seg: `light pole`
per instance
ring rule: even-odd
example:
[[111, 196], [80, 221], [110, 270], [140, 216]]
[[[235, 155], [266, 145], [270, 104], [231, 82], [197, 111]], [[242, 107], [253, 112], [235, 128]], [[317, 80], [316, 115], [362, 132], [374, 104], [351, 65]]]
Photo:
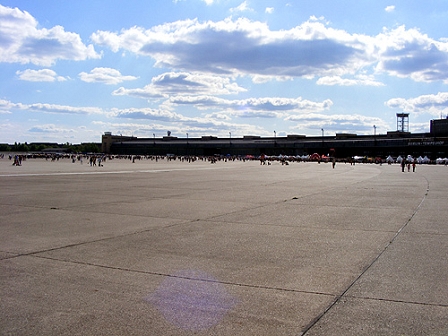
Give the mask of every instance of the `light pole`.
[[374, 146], [373, 155], [375, 158], [376, 154], [376, 125], [373, 125], [374, 131]]
[[322, 136], [322, 148], [324, 148], [324, 130], [325, 129], [321, 128]]
[[274, 146], [275, 148], [277, 144], [276, 143], [276, 132], [274, 129]]

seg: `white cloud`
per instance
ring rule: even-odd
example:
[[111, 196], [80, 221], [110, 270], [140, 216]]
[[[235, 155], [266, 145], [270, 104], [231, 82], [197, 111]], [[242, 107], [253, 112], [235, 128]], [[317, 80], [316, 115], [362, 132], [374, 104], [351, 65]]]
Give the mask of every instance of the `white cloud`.
[[28, 70], [20, 71], [15, 72], [18, 76], [20, 80], [35, 82], [46, 82], [63, 81], [67, 80], [67, 78], [60, 76], [58, 76], [56, 72], [50, 69], [44, 69], [38, 70], [26, 69]]
[[48, 66], [52, 65], [58, 60], [85, 60], [89, 58], [100, 58], [100, 55], [95, 52], [93, 45], [84, 45], [79, 35], [75, 33], [67, 32], [60, 25], [49, 29], [44, 28], [38, 29], [38, 23], [28, 12], [0, 5], [0, 62], [15, 63], [33, 63], [37, 65]]
[[253, 98], [241, 100], [228, 100], [210, 96], [196, 96], [192, 97], [171, 97], [169, 101], [173, 104], [182, 105], [193, 105], [199, 109], [219, 109], [224, 110], [234, 115], [245, 116], [249, 115], [254, 116], [273, 116], [273, 114], [266, 114], [266, 112], [271, 112], [288, 113], [292, 112], [309, 113], [317, 112], [329, 109], [333, 105], [332, 101], [328, 99], [321, 102], [316, 102], [304, 99], [300, 97], [291, 99], [291, 98], [268, 97], [262, 98]]
[[0, 111], [8, 111], [8, 113], [11, 109], [20, 108], [21, 104], [19, 104], [13, 103], [7, 100], [0, 99]]
[[248, 5], [247, 1], [243, 1], [239, 6], [230, 9], [230, 12], [237, 12], [254, 11]]
[[97, 44], [108, 46], [115, 52], [121, 49], [152, 57], [156, 60], [156, 66], [225, 75], [239, 75], [295, 77], [334, 75], [340, 75], [344, 73], [352, 73], [366, 64], [372, 63], [368, 51], [375, 48], [368, 45], [373, 39], [359, 35], [351, 35], [343, 31], [327, 28], [322, 22], [308, 21], [299, 26], [289, 30], [271, 31], [265, 23], [251, 21], [242, 17], [234, 21], [230, 19], [217, 22], [208, 21], [203, 23], [193, 20], [179, 21], [155, 27], [148, 30], [136, 27], [117, 33], [99, 31], [93, 34], [91, 38]]
[[146, 108], [136, 109], [138, 108], [132, 108], [130, 109], [124, 109], [117, 111], [116, 117], [120, 118], [137, 119], [146, 119], [162, 121], [169, 122], [178, 122], [184, 121], [188, 120], [183, 116], [179, 114], [166, 110], [158, 110]]
[[233, 82], [228, 78], [220, 76], [188, 73], [183, 72], [179, 73], [171, 72], [169, 73], [165, 73], [153, 78], [151, 83], [143, 88], [131, 89], [126, 89], [122, 87], [113, 92], [114, 95], [128, 95], [146, 99], [168, 97], [171, 95], [201, 94], [220, 95], [236, 94], [247, 90], [237, 85], [237, 83]]
[[[146, 129], [145, 133], [149, 131], [151, 136], [153, 132], [163, 133], [167, 130], [173, 131], [173, 136], [177, 133], [184, 135], [187, 130], [191, 136], [201, 136], [205, 134], [212, 134], [216, 136], [228, 135], [228, 129], [233, 130], [232, 134], [261, 134], [265, 132], [261, 127], [248, 124], [239, 124], [229, 122], [230, 118], [214, 118], [212, 114], [204, 117], [196, 117], [192, 118], [168, 111], [147, 109], [129, 109], [127, 110], [120, 110], [117, 116], [118, 118], [144, 120], [148, 120], [167, 123], [166, 125], [160, 124], [155, 124], [151, 125], [145, 124], [126, 124], [127, 128], [133, 129], [132, 134], [142, 132], [142, 129]], [[126, 128], [121, 123], [117, 128], [121, 129]]]
[[152, 123], [147, 120], [143, 123], [125, 122], [110, 122], [96, 121], [92, 123], [110, 131], [116, 134], [130, 134], [148, 137], [152, 137], [155, 133], [157, 138], [166, 135], [167, 131], [171, 131], [173, 136], [179, 136], [184, 137], [187, 131], [191, 137], [199, 137], [205, 135], [211, 135], [221, 137], [228, 137], [229, 129], [232, 130], [232, 136], [241, 136], [250, 134], [271, 135], [263, 129], [255, 125], [249, 124], [239, 124], [210, 119], [212, 118], [191, 118], [183, 123], [169, 123], [169, 125], [158, 123]]
[[275, 76], [257, 75], [252, 75], [251, 78], [253, 83], [259, 84], [266, 83], [272, 81], [284, 82], [285, 81], [292, 80], [293, 78], [289, 76]]
[[440, 92], [436, 94], [422, 95], [415, 98], [406, 99], [402, 98], [394, 98], [389, 100], [385, 103], [387, 107], [399, 109], [406, 112], [423, 113], [427, 113], [437, 117], [444, 113], [444, 115], [448, 114], [448, 92]]
[[373, 131], [373, 125], [375, 125], [378, 130], [386, 130], [390, 127], [381, 119], [376, 117], [372, 117], [356, 114], [345, 115], [343, 114], [330, 115], [324, 114], [304, 114], [300, 115], [296, 115], [290, 116], [287, 120], [298, 123], [298, 125], [292, 128], [297, 130], [304, 129], [314, 129], [319, 130], [324, 127], [325, 132], [337, 133], [341, 133], [349, 131], [361, 134], [371, 134]]
[[106, 114], [101, 108], [95, 107], [75, 107], [71, 106], [54, 104], [42, 103], [33, 103], [35, 104], [23, 105], [21, 109], [26, 109], [31, 111], [48, 113], [63, 114], [79, 114], [83, 115], [92, 114]]
[[265, 9], [265, 13], [270, 14], [272, 14], [274, 11], [274, 7], [268, 7]]
[[62, 134], [66, 135], [68, 133], [73, 133], [77, 132], [73, 129], [69, 129], [53, 124], [45, 124], [43, 125], [36, 125], [29, 129], [28, 128], [28, 132], [47, 133], [51, 133]]
[[319, 85], [323, 85], [332, 86], [336, 85], [341, 86], [384, 86], [384, 84], [375, 80], [373, 76], [363, 75], [358, 75], [353, 79], [342, 78], [339, 76], [330, 76], [319, 78], [316, 83]]
[[25, 104], [21, 103], [13, 103], [7, 100], [0, 100], [0, 111], [3, 110], [9, 111], [12, 110], [26, 110], [36, 112], [50, 113], [59, 114], [78, 114], [82, 115], [95, 114], [100, 114], [105, 115], [110, 113], [98, 107], [77, 107], [65, 105], [42, 103]]
[[[309, 21], [288, 30], [273, 31], [264, 23], [242, 18], [236, 20], [228, 19], [216, 22], [209, 21], [187, 20], [168, 23], [146, 30], [137, 26], [117, 33], [102, 31], [95, 32], [91, 38], [95, 43], [110, 47], [115, 53], [121, 49], [154, 58], [157, 67], [176, 69], [193, 72], [211, 73], [228, 76], [247, 75], [266, 82], [268, 79], [301, 77], [310, 79], [316, 76], [320, 77], [335, 78], [350, 75], [362, 74], [373, 66], [378, 73], [385, 72], [392, 76], [408, 77], [416, 81], [443, 81], [448, 84], [448, 41], [442, 39], [438, 41], [431, 38], [415, 29], [407, 30], [404, 26], [391, 30], [387, 30], [375, 36], [348, 33], [342, 30], [330, 28], [323, 18], [311, 17]], [[378, 83], [359, 79], [355, 82], [345, 81], [345, 85], [378, 85]]]
[[79, 74], [80, 80], [91, 83], [102, 83], [112, 85], [118, 84], [124, 81], [129, 81], [136, 80], [138, 77], [130, 76], [125, 76], [121, 74], [118, 70], [110, 68], [101, 67], [92, 69], [90, 73], [82, 72]]
[[385, 9], [386, 12], [393, 12], [395, 10], [395, 6], [393, 5], [389, 5], [391, 6], [387, 6]]
[[[114, 116], [120, 118], [157, 121], [186, 127], [197, 127], [203, 134], [207, 129], [210, 133], [211, 129], [218, 134], [220, 129], [238, 129], [241, 125], [230, 123], [233, 118], [280, 118], [286, 120], [291, 120], [295, 115], [308, 114], [313, 114], [329, 109], [333, 104], [330, 99], [322, 102], [315, 102], [298, 98], [294, 99], [280, 98], [266, 98], [239, 100], [230, 100], [209, 96], [183, 96], [181, 97], [171, 97], [169, 101], [171, 105], [194, 105], [197, 109], [202, 110], [215, 109], [220, 111], [207, 114], [203, 117], [197, 117], [193, 118], [171, 111], [168, 104], [168, 108], [164, 109], [138, 108], [114, 110]], [[259, 126], [252, 126], [252, 130], [257, 131], [255, 134], [264, 134], [265, 131]], [[248, 129], [247, 125], [243, 128]]]
[[378, 48], [378, 56], [379, 60], [376, 70], [379, 72], [385, 72], [391, 75], [399, 77], [409, 77], [416, 81], [423, 82], [442, 81], [448, 85], [448, 42], [442, 40], [438, 41], [430, 38], [416, 29], [411, 29], [407, 30], [403, 25], [393, 30], [386, 30], [381, 34], [376, 37], [376, 44]]

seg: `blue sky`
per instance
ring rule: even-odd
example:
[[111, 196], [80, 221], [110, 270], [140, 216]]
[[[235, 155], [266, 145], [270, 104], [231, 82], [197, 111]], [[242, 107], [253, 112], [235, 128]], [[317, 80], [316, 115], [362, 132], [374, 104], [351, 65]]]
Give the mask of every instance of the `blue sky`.
[[142, 137], [162, 137], [169, 131], [176, 137], [199, 137], [207, 135], [241, 137], [245, 135], [284, 136], [288, 134], [320, 135], [323, 128], [326, 136], [338, 133], [373, 134], [375, 125], [377, 135], [396, 130], [396, 113], [408, 112], [411, 132], [429, 132], [429, 121], [448, 115], [448, 0], [415, 1], [411, 0], [390, 1], [248, 0], [125, 0], [78, 0], [0, 1], [0, 143], [27, 142], [53, 142], [64, 143], [99, 142], [104, 132]]

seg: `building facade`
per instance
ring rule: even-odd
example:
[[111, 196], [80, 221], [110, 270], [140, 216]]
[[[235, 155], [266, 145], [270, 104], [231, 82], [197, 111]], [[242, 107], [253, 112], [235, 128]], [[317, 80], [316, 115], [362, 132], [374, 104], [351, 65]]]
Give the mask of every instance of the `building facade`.
[[179, 138], [171, 135], [158, 138], [140, 138], [117, 135], [106, 132], [102, 137], [102, 149], [104, 153], [128, 155], [165, 155], [169, 154], [180, 155], [208, 156], [215, 155], [287, 155], [291, 156], [311, 154], [315, 153], [334, 156], [340, 158], [356, 156], [381, 157], [404, 155], [421, 156], [427, 156], [432, 159], [448, 156], [448, 125], [443, 118], [443, 122], [431, 120], [431, 133], [414, 133], [397, 131], [379, 135], [360, 135], [343, 133], [332, 136], [309, 137], [302, 135], [289, 135], [285, 137], [268, 137], [252, 136], [221, 138], [210, 136], [204, 136], [200, 138]]

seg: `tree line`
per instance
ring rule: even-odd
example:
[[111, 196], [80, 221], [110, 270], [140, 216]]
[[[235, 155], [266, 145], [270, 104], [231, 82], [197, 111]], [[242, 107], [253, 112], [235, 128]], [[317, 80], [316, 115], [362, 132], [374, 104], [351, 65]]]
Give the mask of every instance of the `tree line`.
[[57, 148], [67, 153], [88, 153], [90, 152], [95, 153], [99, 153], [101, 150], [101, 146], [95, 143], [71, 144], [69, 143], [57, 145], [36, 144], [32, 143], [30, 144], [26, 143], [28, 142], [22, 143], [15, 142], [14, 144], [0, 144], [0, 151], [7, 152], [41, 152], [51, 148]]

